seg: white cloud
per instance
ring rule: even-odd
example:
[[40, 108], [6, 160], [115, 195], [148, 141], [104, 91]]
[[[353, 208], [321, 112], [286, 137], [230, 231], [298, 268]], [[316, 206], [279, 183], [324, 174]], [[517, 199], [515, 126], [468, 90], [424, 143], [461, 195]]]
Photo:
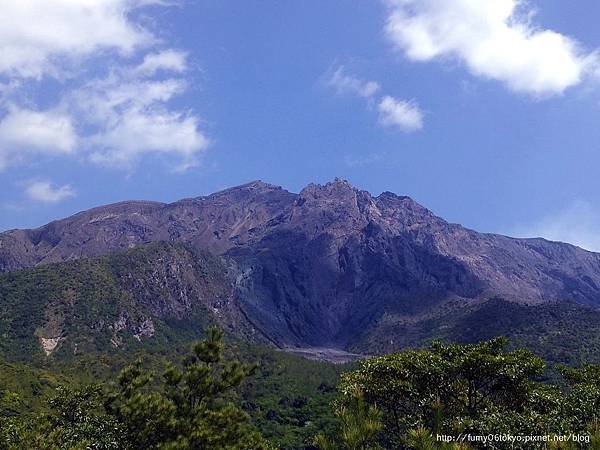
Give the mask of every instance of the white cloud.
[[78, 139], [71, 118], [58, 110], [51, 110], [42, 112], [29, 110], [11, 106], [9, 112], [0, 122], [0, 170], [12, 164], [24, 161], [36, 154], [47, 154], [52, 155], [63, 154], [73, 154], [76, 150]]
[[[7, 81], [0, 83], [0, 171], [10, 166], [27, 163], [33, 154], [51, 156], [66, 155], [108, 166], [128, 169], [146, 155], [159, 154], [175, 160], [172, 166], [181, 170], [195, 166], [210, 140], [199, 130], [200, 119], [190, 111], [174, 108], [170, 102], [187, 89], [190, 82], [184, 75], [187, 70], [187, 53], [176, 49], [167, 48], [135, 19], [134, 9], [146, 5], [168, 5], [173, 2], [161, 0], [21, 0], [17, 2], [4, 2], [0, 8], [0, 73]], [[42, 91], [47, 78], [61, 76], [57, 102], [48, 109], [35, 108], [35, 98], [29, 92]], [[58, 89], [55, 82], [51, 89]]]
[[384, 96], [378, 104], [379, 118], [380, 123], [385, 126], [393, 126], [398, 127], [404, 131], [409, 132], [422, 129], [423, 125], [423, 114], [416, 102], [402, 100], [389, 96]]
[[588, 73], [598, 69], [598, 60], [595, 54], [585, 53], [574, 39], [551, 30], [540, 29], [531, 25], [532, 10], [525, 10], [524, 0], [388, 0], [391, 10], [387, 21], [386, 32], [390, 39], [410, 60], [425, 61], [443, 57], [455, 58], [463, 62], [473, 74], [504, 82], [513, 90], [539, 95], [559, 94], [569, 87], [579, 84]]
[[198, 164], [198, 156], [208, 145], [208, 139], [198, 131], [198, 123], [196, 118], [179, 113], [172, 113], [159, 108], [155, 111], [149, 111], [133, 108], [119, 113], [114, 125], [90, 138], [91, 145], [96, 149], [91, 155], [92, 161], [105, 165], [120, 167], [129, 167], [143, 155], [148, 153], [177, 155], [180, 161], [176, 166], [175, 170], [186, 170]]
[[339, 94], [353, 94], [358, 95], [364, 98], [369, 98], [374, 96], [380, 89], [380, 87], [378, 83], [374, 81], [365, 81], [350, 75], [345, 72], [344, 66], [339, 66], [327, 80], [327, 85], [335, 89]]
[[509, 234], [520, 237], [542, 237], [550, 240], [570, 243], [591, 251], [600, 252], [600, 215], [588, 202], [582, 201], [577, 201], [567, 207], [538, 221], [531, 224], [517, 227]]
[[33, 181], [25, 189], [25, 194], [32, 200], [44, 203], [57, 203], [75, 196], [75, 192], [70, 185], [56, 186], [47, 181]]
[[70, 59], [88, 56], [103, 50], [113, 49], [125, 54], [129, 54], [138, 47], [150, 44], [154, 39], [150, 33], [129, 19], [130, 12], [140, 5], [161, 2], [157, 1], [122, 0], [47, 0], [2, 1], [0, 20], [0, 71], [12, 75], [39, 78], [46, 74], [60, 72], [59, 67], [64, 58]]
[[179, 78], [171, 78], [160, 80], [151, 79], [146, 75], [154, 73], [157, 66], [166, 71], [170, 66], [176, 71], [185, 64], [174, 66], [167, 64], [149, 63], [147, 58], [139, 67], [114, 72], [107, 79], [93, 80], [74, 93], [71, 99], [72, 109], [77, 109], [85, 122], [96, 130], [85, 139], [86, 147], [91, 151], [91, 161], [104, 165], [128, 169], [146, 154], [158, 154], [175, 156], [178, 160], [175, 169], [184, 170], [196, 165], [200, 154], [208, 147], [209, 140], [199, 129], [199, 119], [192, 114], [179, 111], [172, 111], [166, 106], [169, 100], [185, 91], [187, 82]]

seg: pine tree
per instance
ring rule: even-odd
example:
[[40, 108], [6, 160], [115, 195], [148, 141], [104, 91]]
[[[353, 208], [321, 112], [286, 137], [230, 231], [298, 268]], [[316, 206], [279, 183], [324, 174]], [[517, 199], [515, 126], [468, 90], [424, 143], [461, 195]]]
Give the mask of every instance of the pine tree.
[[377, 434], [382, 429], [381, 416], [381, 412], [376, 408], [367, 404], [361, 392], [357, 390], [354, 394], [351, 399], [338, 403], [335, 413], [340, 420], [341, 426], [335, 437], [328, 437], [323, 434], [317, 435], [313, 443], [321, 450], [364, 450], [377, 449], [382, 448], [376, 443]]
[[267, 443], [248, 425], [248, 415], [232, 402], [232, 392], [255, 368], [236, 361], [223, 362], [223, 332], [216, 328], [210, 328], [206, 339], [197, 343], [193, 346], [191, 355], [186, 358], [180, 368], [172, 364], [164, 371], [158, 390], [153, 387], [154, 379], [152, 375], [145, 372], [140, 361], [121, 372], [118, 381], [119, 388], [108, 400], [107, 407], [125, 427], [128, 447], [133, 450], [161, 449], [178, 450], [205, 449], [226, 450], [267, 449]]

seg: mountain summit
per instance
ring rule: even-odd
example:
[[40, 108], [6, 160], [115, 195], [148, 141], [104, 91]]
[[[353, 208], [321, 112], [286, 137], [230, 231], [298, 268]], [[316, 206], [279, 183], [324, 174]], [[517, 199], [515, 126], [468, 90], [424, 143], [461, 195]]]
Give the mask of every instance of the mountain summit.
[[9, 272], [40, 265], [100, 256], [158, 241], [180, 243], [191, 250], [209, 253], [220, 259], [230, 285], [230, 304], [250, 326], [276, 345], [334, 346], [339, 348], [368, 349], [367, 342], [379, 349], [394, 348], [401, 341], [406, 343], [417, 323], [441, 319], [478, 308], [492, 298], [500, 297], [520, 307], [531, 307], [565, 301], [593, 307], [600, 306], [600, 255], [566, 244], [537, 239], [516, 239], [500, 235], [479, 233], [445, 221], [408, 197], [386, 192], [375, 196], [351, 186], [347, 181], [338, 179], [324, 185], [310, 184], [297, 194], [260, 181], [256, 181], [206, 196], [181, 200], [170, 204], [134, 201], [95, 208], [32, 230], [14, 230], [0, 234], [0, 271]]

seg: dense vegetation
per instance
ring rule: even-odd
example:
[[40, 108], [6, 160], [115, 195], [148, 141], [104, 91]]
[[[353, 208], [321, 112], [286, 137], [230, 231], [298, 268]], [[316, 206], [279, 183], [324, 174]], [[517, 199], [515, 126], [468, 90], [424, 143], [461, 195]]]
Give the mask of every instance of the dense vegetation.
[[[405, 351], [364, 360], [353, 366], [334, 366], [302, 359], [263, 348], [223, 340], [222, 331], [210, 328], [206, 338], [196, 343], [179, 363], [157, 358], [137, 361], [124, 367], [112, 380], [108, 372], [98, 371], [105, 378], [96, 380], [57, 373], [58, 366], [37, 368], [19, 363], [5, 363], [0, 366], [0, 449], [269, 449], [378, 449], [548, 448], [544, 442], [444, 442], [439, 437], [507, 435], [520, 436], [546, 436], [552, 448], [600, 448], [600, 366], [560, 367], [560, 384], [540, 382], [546, 362], [527, 350], [507, 350], [507, 341], [501, 338], [470, 345], [435, 342], [427, 349]], [[553, 442], [554, 436], [570, 436], [566, 442]]]
[[529, 348], [548, 362], [575, 365], [587, 363], [600, 364], [600, 311], [594, 308], [566, 301], [531, 305], [497, 298], [492, 298], [482, 302], [464, 301], [450, 302], [445, 306], [432, 310], [417, 319], [407, 320], [406, 316], [383, 315], [378, 324], [365, 339], [363, 344], [353, 348], [353, 351], [371, 353], [390, 353], [399, 348], [421, 347], [424, 343], [439, 339], [451, 342], [474, 343], [500, 336], [508, 337], [512, 348]]
[[57, 448], [140, 449], [181, 449], [204, 448], [267, 449], [267, 442], [250, 425], [247, 414], [231, 401], [230, 392], [252, 373], [254, 367], [235, 361], [224, 361], [222, 332], [212, 327], [206, 339], [195, 344], [190, 355], [180, 365], [168, 364], [159, 380], [145, 369], [140, 361], [122, 370], [115, 385], [110, 391], [99, 385], [89, 385], [74, 389], [58, 388], [56, 394], [48, 400], [48, 410], [25, 417], [18, 415], [3, 419], [1, 436], [3, 446], [10, 449], [27, 448], [53, 449]]
[[[82, 411], [79, 421], [98, 425], [98, 420], [114, 424], [117, 409], [104, 410], [106, 403], [114, 394], [122, 392], [122, 386], [112, 382], [123, 377], [132, 378], [132, 374], [145, 375], [152, 373], [157, 374], [141, 386], [143, 392], [166, 392], [163, 375], [175, 362], [184, 361], [174, 367], [184, 368], [189, 361], [189, 345], [173, 346], [167, 357], [162, 350], [126, 353], [81, 355], [76, 359], [63, 360], [50, 358], [42, 364], [28, 364], [4, 361], [0, 366], [0, 413], [3, 418], [4, 439], [12, 438], [12, 447], [5, 442], [5, 448], [78, 448], [66, 446], [54, 446], [38, 439], [55, 427], [63, 429], [74, 427], [78, 434], [83, 433], [72, 422], [63, 422], [61, 418], [70, 408]], [[247, 376], [244, 382], [226, 392], [225, 399], [234, 403], [248, 418], [246, 425], [259, 430], [264, 438], [275, 448], [299, 449], [305, 447], [319, 431], [325, 430], [332, 432], [339, 424], [330, 406], [337, 395], [336, 387], [341, 373], [349, 367], [307, 360], [266, 347], [226, 339], [221, 363], [239, 363]], [[31, 440], [38, 436], [34, 447], [23, 446], [23, 441]], [[118, 440], [120, 448], [128, 448], [123, 440]], [[108, 436], [102, 427], [101, 436]], [[56, 440], [63, 435], [58, 430]], [[115, 400], [110, 400], [113, 405], [120, 404]], [[94, 411], [90, 417], [85, 411]], [[91, 448], [114, 448], [98, 446]]]
[[[494, 438], [485, 442], [470, 442], [474, 448], [547, 448], [548, 444], [535, 440], [544, 435], [552, 445], [561, 445], [565, 448], [600, 448], [600, 366], [587, 365], [580, 368], [561, 367], [563, 385], [553, 385], [537, 381], [544, 371], [545, 362], [527, 350], [506, 351], [507, 339], [497, 338], [492, 340], [472, 345], [434, 343], [429, 349], [408, 351], [369, 359], [360, 363], [359, 369], [344, 374], [340, 386], [342, 396], [337, 405], [338, 415], [343, 419], [348, 416], [348, 411], [357, 411], [350, 417], [361, 418], [358, 422], [364, 431], [357, 436], [364, 439], [369, 436], [369, 441], [356, 446], [356, 437], [350, 432], [360, 427], [345, 418], [340, 434], [330, 441], [323, 435], [317, 440], [323, 448], [340, 448], [340, 444], [328, 447], [329, 442], [344, 442], [343, 448], [412, 448], [419, 449], [464, 447], [464, 443], [439, 442], [442, 436], [449, 441], [463, 439], [467, 441], [493, 436], [515, 436], [522, 441], [512, 442]], [[568, 436], [566, 442], [554, 441], [562, 436]]]

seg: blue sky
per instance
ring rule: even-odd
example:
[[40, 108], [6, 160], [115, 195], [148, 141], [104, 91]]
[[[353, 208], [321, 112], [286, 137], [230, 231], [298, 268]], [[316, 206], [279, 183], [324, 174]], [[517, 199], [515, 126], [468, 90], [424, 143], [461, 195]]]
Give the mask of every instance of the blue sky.
[[310, 182], [325, 182], [339, 176], [375, 194], [387, 190], [412, 197], [442, 217], [478, 230], [569, 241], [600, 252], [600, 79], [599, 2], [438, 0], [336, 1], [257, 1], [57, 0], [52, 3], [32, 0], [25, 5], [0, 5], [0, 16], [6, 20], [0, 34], [0, 229], [34, 227], [93, 206], [129, 199], [178, 200], [259, 179], [297, 191]]

